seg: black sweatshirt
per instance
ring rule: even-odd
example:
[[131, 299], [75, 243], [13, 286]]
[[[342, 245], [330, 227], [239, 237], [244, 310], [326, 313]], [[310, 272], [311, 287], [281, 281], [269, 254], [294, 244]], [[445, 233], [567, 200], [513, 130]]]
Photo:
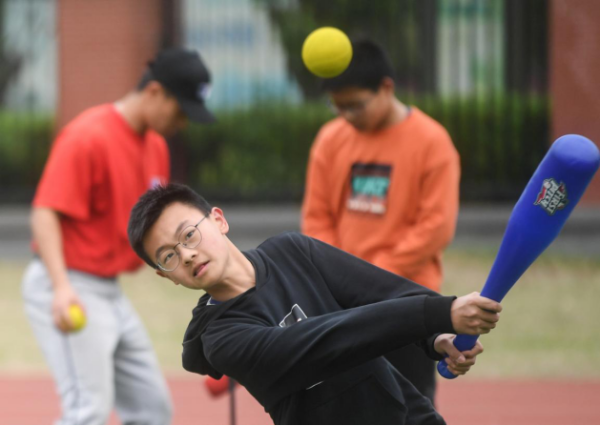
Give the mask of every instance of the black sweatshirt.
[[255, 249], [244, 253], [256, 270], [256, 286], [231, 300], [215, 305], [209, 304], [209, 294], [201, 297], [185, 334], [182, 357], [185, 370], [219, 378], [224, 374], [236, 379], [260, 402], [276, 424], [403, 424], [444, 423], [442, 419], [429, 402], [382, 356], [386, 353], [415, 342], [433, 359], [443, 358], [433, 350], [433, 342], [438, 333], [454, 333], [449, 312], [454, 297], [444, 297], [424, 287], [374, 266], [334, 247], [297, 233], [287, 233], [269, 239]]

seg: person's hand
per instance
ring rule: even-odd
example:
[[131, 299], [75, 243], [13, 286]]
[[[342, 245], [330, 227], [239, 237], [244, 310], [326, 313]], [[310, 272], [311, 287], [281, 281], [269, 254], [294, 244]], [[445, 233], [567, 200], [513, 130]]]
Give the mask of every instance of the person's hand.
[[450, 334], [441, 334], [436, 339], [434, 343], [434, 348], [439, 354], [446, 355], [445, 361], [446, 361], [449, 371], [456, 376], [466, 374], [475, 363], [477, 355], [481, 354], [483, 351], [483, 346], [478, 340], [473, 348], [469, 350], [461, 352], [454, 346], [453, 341], [456, 335]]
[[85, 314], [85, 309], [78, 296], [70, 285], [63, 285], [54, 290], [54, 297], [52, 305], [52, 314], [54, 323], [58, 329], [65, 333], [75, 329], [75, 325], [72, 323], [69, 312], [69, 308], [73, 305], [78, 305], [83, 311]]
[[495, 327], [499, 319], [499, 314], [502, 309], [501, 305], [497, 302], [488, 298], [482, 297], [479, 293], [475, 292], [468, 295], [460, 297], [453, 301], [451, 308], [451, 319], [454, 329], [457, 334], [479, 335], [488, 333]]

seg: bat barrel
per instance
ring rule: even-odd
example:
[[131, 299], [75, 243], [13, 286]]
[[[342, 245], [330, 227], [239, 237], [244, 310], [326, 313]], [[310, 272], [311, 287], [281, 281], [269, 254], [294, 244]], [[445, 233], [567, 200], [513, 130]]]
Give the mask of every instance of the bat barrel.
[[[533, 175], [515, 206], [510, 218], [494, 264], [480, 295], [500, 302], [525, 271], [552, 242], [561, 230], [572, 211], [577, 204], [600, 165], [600, 152], [594, 143], [585, 137], [577, 135], [565, 135], [555, 141]], [[468, 336], [458, 335], [454, 342], [456, 347], [461, 351], [471, 349], [477, 341], [477, 336]], [[448, 371], [446, 361], [441, 361], [438, 365], [438, 370], [443, 377], [450, 378], [456, 377]]]
[[498, 254], [481, 294], [486, 297], [500, 302], [525, 271], [553, 241], [559, 233], [600, 165], [600, 150], [588, 139], [578, 135], [567, 135], [560, 138], [553, 144], [533, 175], [515, 206], [510, 217]]
[[558, 138], [553, 144], [547, 155], [554, 156], [566, 168], [572, 172], [584, 175], [594, 174], [600, 164], [600, 152], [595, 144], [590, 140], [580, 135], [570, 134]]

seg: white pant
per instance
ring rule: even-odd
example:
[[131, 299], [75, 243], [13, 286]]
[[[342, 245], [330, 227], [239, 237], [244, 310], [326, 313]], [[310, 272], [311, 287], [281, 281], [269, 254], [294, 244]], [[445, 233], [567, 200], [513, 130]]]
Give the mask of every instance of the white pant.
[[65, 424], [105, 424], [114, 406], [121, 421], [125, 424], [170, 424], [172, 409], [168, 388], [160, 370], [148, 336], [137, 314], [121, 290], [117, 281], [73, 271], [68, 272], [70, 281], [85, 307], [87, 316], [87, 326], [77, 333], [63, 333], [54, 326], [51, 311], [53, 296], [52, 287], [46, 268], [40, 260], [34, 259], [28, 267], [23, 280], [23, 291], [26, 313], [54, 377], [61, 402], [62, 416], [58, 423]]

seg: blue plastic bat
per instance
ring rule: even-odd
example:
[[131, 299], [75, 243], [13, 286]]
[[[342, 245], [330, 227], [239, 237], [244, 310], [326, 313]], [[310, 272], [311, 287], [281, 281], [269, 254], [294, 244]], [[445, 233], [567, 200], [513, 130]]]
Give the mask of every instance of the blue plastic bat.
[[[500, 302], [527, 269], [557, 236], [600, 165], [600, 152], [594, 143], [585, 137], [577, 135], [565, 135], [555, 141], [538, 167], [512, 211], [500, 248], [487, 280], [481, 292], [482, 296]], [[454, 344], [459, 350], [464, 351], [473, 348], [479, 336], [459, 335], [454, 339]], [[446, 360], [438, 362], [438, 372], [447, 379], [456, 377], [448, 370]]]

